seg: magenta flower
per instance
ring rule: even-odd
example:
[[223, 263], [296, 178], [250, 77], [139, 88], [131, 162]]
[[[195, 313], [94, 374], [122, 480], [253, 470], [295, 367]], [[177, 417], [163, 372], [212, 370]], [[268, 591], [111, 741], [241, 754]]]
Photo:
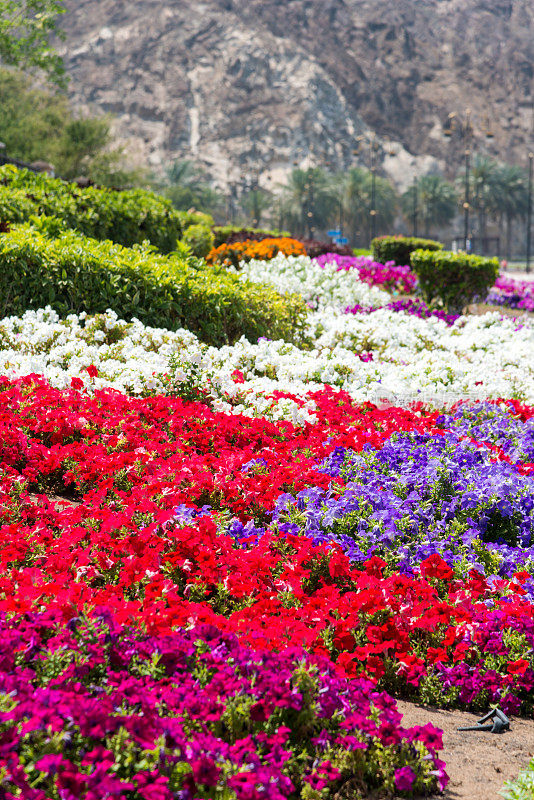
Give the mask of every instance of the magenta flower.
[[410, 791], [416, 779], [416, 775], [413, 769], [409, 765], [395, 770], [395, 786], [398, 791]]

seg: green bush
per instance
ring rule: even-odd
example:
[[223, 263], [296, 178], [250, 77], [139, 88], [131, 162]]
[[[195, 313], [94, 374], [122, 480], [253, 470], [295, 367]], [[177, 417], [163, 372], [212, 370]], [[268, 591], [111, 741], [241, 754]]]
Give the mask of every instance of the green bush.
[[147, 245], [135, 245], [128, 249], [110, 242], [91, 239], [73, 231], [67, 231], [52, 239], [26, 224], [14, 227], [0, 237], [0, 316], [15, 314], [49, 305], [62, 315], [81, 312], [100, 313], [110, 308], [126, 319], [134, 317], [149, 325], [173, 329], [184, 327], [196, 334], [205, 342], [219, 346], [245, 336], [253, 342], [261, 336], [297, 341], [303, 333], [306, 315], [305, 304], [298, 295], [282, 296], [269, 287], [245, 282], [221, 269], [208, 267], [204, 262], [174, 254], [163, 256]]
[[261, 240], [265, 238], [270, 238], [291, 237], [290, 233], [286, 231], [260, 229], [256, 228], [243, 228], [242, 226], [228, 225], [223, 226], [215, 226], [213, 229], [215, 239], [214, 246], [216, 248], [225, 243], [233, 243], [248, 240]]
[[413, 271], [417, 274], [424, 299], [428, 302], [440, 300], [450, 313], [460, 313], [465, 306], [477, 299], [484, 300], [491, 286], [495, 283], [499, 268], [499, 260], [461, 253], [420, 249], [411, 253], [411, 264]]
[[214, 236], [210, 228], [201, 224], [195, 224], [189, 226], [184, 232], [182, 241], [186, 243], [191, 249], [194, 255], [201, 258], [206, 257], [213, 247], [214, 240]]
[[21, 223], [28, 220], [34, 214], [38, 213], [38, 208], [36, 203], [26, 196], [24, 191], [17, 189], [10, 189], [4, 186], [0, 185], [0, 231], [6, 231], [11, 224]]
[[12, 165], [4, 165], [0, 170], [0, 223], [19, 222], [29, 219], [32, 214], [58, 217], [63, 220], [66, 226], [98, 239], [109, 239], [126, 247], [147, 240], [164, 254], [173, 251], [183, 231], [179, 212], [175, 211], [169, 201], [150, 192], [139, 189], [124, 191], [93, 187], [81, 188], [75, 184], [52, 178], [42, 173], [36, 174], [28, 170], [20, 170]]
[[414, 250], [421, 249], [437, 251], [443, 249], [443, 245], [436, 241], [417, 238], [413, 237], [393, 236], [381, 236], [372, 240], [371, 245], [373, 257], [376, 261], [383, 264], [389, 261], [393, 261], [398, 265], [410, 265], [410, 255]]
[[199, 211], [176, 211], [177, 215], [180, 221], [183, 230], [192, 225], [202, 225], [211, 228], [213, 227], [214, 223], [213, 217], [207, 213]]

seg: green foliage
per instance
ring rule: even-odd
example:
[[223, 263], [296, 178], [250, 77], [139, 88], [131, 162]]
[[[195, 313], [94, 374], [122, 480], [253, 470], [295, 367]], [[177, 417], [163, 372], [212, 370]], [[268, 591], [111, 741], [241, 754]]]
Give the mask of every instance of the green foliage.
[[302, 334], [306, 315], [304, 303], [298, 295], [282, 296], [268, 287], [243, 281], [222, 270], [207, 267], [203, 262], [175, 254], [163, 257], [147, 244], [125, 248], [107, 241], [96, 241], [73, 231], [67, 231], [52, 239], [29, 225], [21, 225], [0, 236], [0, 316], [23, 313], [28, 309], [50, 305], [63, 316], [73, 312], [101, 313], [110, 308], [126, 319], [136, 317], [145, 324], [172, 329], [186, 327], [206, 342], [218, 346], [238, 339], [243, 335], [253, 342], [262, 336], [296, 341]]
[[511, 781], [506, 783], [500, 793], [507, 800], [531, 800], [534, 796], [534, 759], [532, 759], [527, 767], [523, 770], [515, 781]]
[[53, 80], [58, 83], [63, 83], [64, 70], [61, 59], [50, 44], [50, 38], [53, 33], [61, 35], [57, 28], [57, 16], [65, 11], [62, 0], [0, 0], [0, 58], [5, 64], [27, 68], [36, 68], [43, 71]]
[[103, 185], [127, 187], [139, 182], [143, 171], [130, 169], [125, 166], [122, 148], [112, 147], [111, 120], [110, 116], [88, 117], [75, 117], [70, 108], [66, 96], [40, 88], [34, 89], [26, 75], [14, 70], [0, 69], [0, 140], [4, 142], [9, 155], [27, 162], [43, 160], [53, 163], [57, 175], [67, 179], [83, 176]]
[[183, 235], [183, 242], [189, 246], [195, 256], [202, 258], [206, 257], [212, 248], [214, 240], [214, 236], [209, 226], [199, 224], [195, 224], [189, 226], [185, 231]]
[[6, 152], [13, 157], [29, 162], [39, 159], [49, 160], [55, 164], [57, 148], [65, 122], [69, 115], [68, 101], [64, 96], [30, 88], [28, 77], [17, 71], [0, 68], [0, 139], [6, 146]]
[[186, 212], [182, 211], [178, 211], [177, 216], [181, 223], [182, 229], [185, 231], [190, 225], [202, 225], [212, 228], [214, 221], [211, 215], [207, 213], [199, 211], [192, 211]]
[[166, 175], [161, 189], [176, 209], [185, 211], [191, 208], [200, 209], [206, 212], [215, 212], [224, 205], [222, 195], [209, 185], [209, 179], [204, 170], [191, 160], [176, 160], [166, 171]]
[[335, 190], [327, 173], [321, 167], [310, 167], [306, 169], [293, 169], [289, 176], [288, 183], [283, 189], [280, 201], [280, 216], [296, 236], [313, 238], [314, 232], [324, 227], [335, 216], [338, 203]]
[[259, 187], [256, 187], [247, 192], [241, 199], [241, 206], [246, 214], [247, 218], [251, 220], [253, 226], [258, 225], [261, 221], [264, 212], [269, 210], [272, 205], [272, 198], [269, 192]]
[[499, 266], [498, 260], [462, 253], [419, 249], [411, 253], [411, 265], [418, 278], [424, 299], [428, 302], [440, 300], [451, 313], [460, 313], [465, 306], [478, 298], [484, 299], [490, 287], [494, 284], [498, 274]]
[[384, 231], [390, 229], [394, 221], [397, 204], [397, 195], [395, 190], [387, 179], [375, 174], [373, 179], [373, 172], [365, 168], [355, 167], [335, 177], [335, 184], [337, 196], [337, 203], [342, 205], [344, 227], [348, 229], [354, 242], [360, 242], [367, 246], [372, 236], [372, 224], [371, 209], [376, 211], [375, 223], [377, 231]]
[[37, 209], [35, 203], [29, 199], [24, 191], [19, 189], [14, 190], [8, 189], [0, 185], [0, 231], [6, 230], [9, 224], [21, 223], [30, 219], [31, 215], [35, 214]]
[[[60, 218], [66, 226], [98, 239], [109, 239], [126, 247], [147, 240], [164, 253], [173, 252], [182, 233], [180, 217], [167, 200], [147, 191], [138, 189], [119, 192], [95, 187], [79, 188], [76, 184], [68, 183], [26, 170], [19, 170], [10, 164], [0, 168], [0, 212], [4, 209], [5, 216], [0, 218], [0, 222], [16, 222], [29, 219], [29, 214], [52, 216]], [[21, 201], [20, 214], [15, 207], [15, 201], [9, 199], [9, 194]]]
[[433, 227], [442, 227], [451, 223], [457, 211], [457, 194], [454, 186], [439, 175], [424, 175], [402, 195], [401, 201], [402, 209], [406, 217], [411, 218], [414, 206], [414, 199], [416, 202], [418, 218], [422, 220], [426, 237]]
[[382, 236], [374, 239], [371, 243], [373, 258], [380, 263], [385, 263], [389, 261], [393, 261], [398, 265], [410, 265], [410, 254], [415, 250], [422, 249], [435, 251], [443, 249], [443, 245], [439, 242], [412, 237], [394, 236]]
[[355, 256], [370, 256], [372, 255], [372, 251], [370, 249], [366, 248], [355, 248], [354, 247], [353, 252]]
[[214, 237], [214, 247], [218, 247], [222, 244], [229, 242], [240, 241], [244, 241], [248, 239], [260, 240], [264, 238], [272, 238], [289, 237], [290, 233], [286, 231], [272, 230], [256, 228], [244, 228], [238, 225], [215, 226], [213, 229]]

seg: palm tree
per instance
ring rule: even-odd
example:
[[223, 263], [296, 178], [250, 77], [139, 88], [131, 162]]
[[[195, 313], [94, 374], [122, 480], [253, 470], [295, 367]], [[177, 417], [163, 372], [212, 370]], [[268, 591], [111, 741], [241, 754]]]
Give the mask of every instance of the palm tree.
[[528, 188], [527, 177], [519, 166], [503, 165], [498, 166], [495, 174], [491, 204], [491, 211], [498, 217], [501, 228], [504, 220], [506, 224], [505, 249], [505, 255], [506, 259], [511, 259], [513, 224], [516, 218], [526, 216], [528, 205]]
[[[343, 206], [343, 214], [351, 233], [352, 243], [361, 242], [368, 246], [371, 237], [372, 223], [371, 219], [373, 184], [373, 176], [371, 171], [360, 167], [350, 168], [347, 173], [336, 176], [336, 182], [342, 188]], [[395, 217], [397, 202], [397, 196], [394, 189], [387, 179], [375, 175], [374, 186], [377, 233], [385, 233], [390, 229]]]
[[[417, 202], [417, 209], [424, 223], [425, 237], [429, 237], [433, 228], [441, 228], [451, 223], [456, 213], [457, 207], [456, 192], [454, 186], [439, 175], [425, 175], [418, 180], [416, 186], [412, 185], [402, 196], [401, 201], [403, 213], [407, 216], [412, 216], [415, 198]], [[414, 199], [414, 192], [418, 193]]]
[[[486, 238], [488, 214], [492, 214], [494, 199], [497, 193], [497, 187], [499, 164], [486, 156], [477, 156], [475, 159], [469, 175], [469, 185], [471, 201], [471, 205], [477, 215], [479, 232], [483, 241]], [[461, 191], [463, 195], [463, 184]], [[460, 185], [460, 178], [458, 182]]]
[[164, 185], [164, 193], [178, 210], [186, 210], [192, 207], [202, 211], [211, 212], [215, 211], [221, 207], [223, 200], [219, 192], [209, 186], [208, 178], [203, 170], [197, 164], [187, 159], [174, 161], [166, 170]]
[[252, 222], [253, 227], [259, 227], [264, 212], [270, 209], [272, 205], [272, 200], [270, 194], [266, 191], [260, 188], [253, 188], [241, 199], [241, 205], [247, 216]]
[[282, 204], [282, 215], [285, 225], [298, 235], [313, 238], [316, 231], [324, 229], [334, 217], [337, 206], [336, 194], [328, 177], [320, 167], [311, 167], [306, 169], [295, 169], [291, 172], [287, 185], [282, 188], [281, 200]]

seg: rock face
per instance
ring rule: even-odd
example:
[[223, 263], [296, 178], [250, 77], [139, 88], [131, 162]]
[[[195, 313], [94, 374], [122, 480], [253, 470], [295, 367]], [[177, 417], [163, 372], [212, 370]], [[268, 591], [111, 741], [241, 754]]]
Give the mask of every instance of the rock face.
[[[369, 147], [363, 146], [359, 155], [353, 154], [356, 136], [376, 132], [380, 142], [379, 156], [383, 169], [403, 188], [415, 174], [442, 167], [451, 175], [459, 168], [465, 143], [458, 131], [447, 141], [442, 132], [449, 111], [463, 117], [467, 106], [471, 109], [475, 132], [474, 148], [511, 163], [526, 163], [527, 148], [532, 145], [534, 74], [534, 14], [531, 0], [170, 0], [69, 0], [62, 24], [67, 34], [65, 57], [74, 104], [114, 113], [119, 130], [156, 169], [175, 158], [193, 158], [204, 164], [222, 189], [238, 185], [257, 167], [261, 186], [275, 186], [293, 165], [322, 164], [341, 169], [355, 163], [369, 163]], [[487, 142], [482, 131], [490, 124], [495, 137]]]

